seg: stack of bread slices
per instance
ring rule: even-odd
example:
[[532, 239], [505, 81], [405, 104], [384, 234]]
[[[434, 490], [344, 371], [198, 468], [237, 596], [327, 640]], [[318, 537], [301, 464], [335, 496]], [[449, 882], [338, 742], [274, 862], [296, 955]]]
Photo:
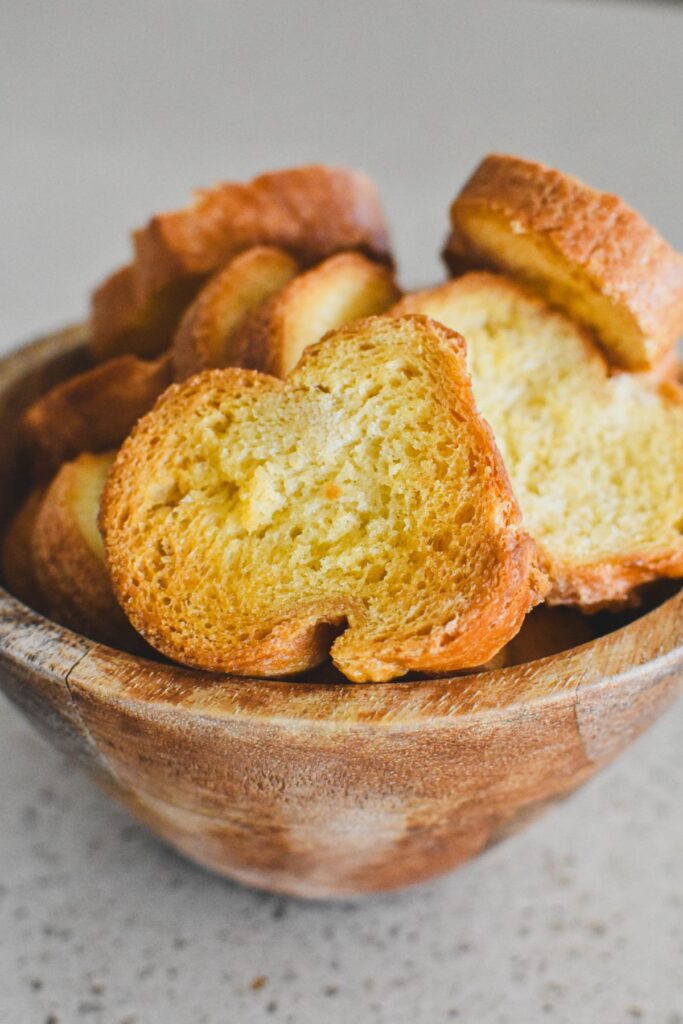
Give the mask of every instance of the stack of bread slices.
[[683, 403], [675, 346], [683, 330], [683, 259], [626, 203], [535, 162], [494, 154], [482, 162], [451, 205], [451, 229], [444, 253], [451, 280], [409, 295], [398, 291], [378, 192], [364, 174], [314, 165], [263, 175], [246, 184], [225, 183], [198, 193], [185, 209], [156, 216], [134, 235], [133, 261], [106, 280], [93, 295], [88, 370], [57, 385], [26, 410], [20, 426], [34, 485], [4, 535], [3, 581], [24, 602], [87, 636], [130, 650], [152, 649], [191, 667], [246, 676], [287, 678], [328, 661], [352, 682], [382, 682], [412, 673], [451, 673], [530, 660], [591, 639], [595, 612], [638, 605], [654, 580], [683, 578]]

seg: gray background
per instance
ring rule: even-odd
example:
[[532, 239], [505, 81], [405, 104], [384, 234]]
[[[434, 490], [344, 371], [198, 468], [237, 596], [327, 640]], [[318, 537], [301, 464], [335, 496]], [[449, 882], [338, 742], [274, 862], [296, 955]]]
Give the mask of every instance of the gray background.
[[[479, 157], [493, 148], [538, 157], [624, 195], [683, 248], [682, 169], [683, 9], [675, 5], [564, 2], [317, 2], [4, 1], [0, 6], [1, 349], [83, 314], [88, 289], [128, 254], [127, 231], [155, 209], [182, 203], [190, 187], [313, 159], [359, 165], [377, 179], [388, 210], [406, 284], [436, 280], [448, 202]], [[133, 1024], [265, 1022], [535, 1022], [683, 1024], [683, 783], [682, 704], [568, 806], [449, 878], [406, 893], [339, 905], [311, 905], [255, 893], [212, 878], [178, 859], [125, 817], [31, 733], [11, 707], [3, 703], [0, 724], [0, 1021], [4, 1024]]]

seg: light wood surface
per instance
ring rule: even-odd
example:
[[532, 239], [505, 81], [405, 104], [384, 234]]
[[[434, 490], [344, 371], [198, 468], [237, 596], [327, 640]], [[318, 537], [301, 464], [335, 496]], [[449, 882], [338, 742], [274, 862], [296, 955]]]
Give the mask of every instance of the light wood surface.
[[[521, 666], [450, 679], [348, 686], [326, 670], [310, 674], [306, 682], [274, 682], [219, 677], [141, 659], [96, 644], [49, 622], [0, 589], [0, 684], [32, 721], [138, 818], [190, 858], [234, 879], [268, 889], [310, 897], [334, 896], [400, 887], [447, 871], [520, 827], [581, 784], [642, 732], [680, 692], [683, 661], [683, 593], [627, 626], [573, 650]], [[41, 340], [0, 364], [0, 470], [5, 516], [13, 509], [24, 486], [13, 426], [20, 407], [80, 363], [84, 333], [78, 328]]]

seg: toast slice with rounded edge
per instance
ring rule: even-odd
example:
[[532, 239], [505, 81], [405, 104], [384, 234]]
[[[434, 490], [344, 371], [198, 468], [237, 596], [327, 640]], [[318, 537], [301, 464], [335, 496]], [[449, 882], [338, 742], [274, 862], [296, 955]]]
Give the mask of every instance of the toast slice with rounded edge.
[[131, 355], [124, 355], [106, 362], [57, 384], [25, 410], [20, 421], [20, 428], [35, 475], [41, 479], [48, 478], [65, 462], [85, 451], [98, 452], [118, 446], [131, 430], [138, 418], [150, 409], [158, 397], [171, 381], [170, 361], [166, 356], [154, 361], [143, 361]]
[[576, 604], [590, 610], [634, 600], [636, 587], [658, 577], [683, 577], [683, 392], [677, 384], [652, 381], [647, 374], [611, 373], [607, 363], [586, 332], [520, 284], [493, 274], [473, 273], [432, 289], [407, 296], [391, 311], [396, 315], [421, 312], [464, 334], [477, 406], [492, 428], [523, 514], [525, 527], [538, 544], [552, 585], [547, 602]]
[[115, 599], [106, 565], [104, 548], [97, 524], [101, 496], [105, 481], [114, 459], [115, 452], [96, 455], [85, 453], [62, 467], [47, 489], [35, 520], [32, 535], [33, 560], [36, 576], [49, 615], [65, 626], [98, 641], [128, 649], [140, 642]]
[[263, 174], [247, 183], [220, 183], [212, 188], [196, 191], [190, 204], [183, 209], [155, 215], [146, 226], [134, 233], [135, 256], [130, 272], [125, 267], [93, 294], [91, 349], [97, 359], [128, 351], [143, 355], [159, 354], [170, 342], [180, 315], [209, 276], [243, 251], [256, 245], [272, 245], [286, 250], [301, 266], [309, 266], [341, 250], [356, 250], [392, 266], [387, 227], [375, 184], [363, 173], [343, 168], [310, 165]]
[[342, 328], [308, 350], [287, 382], [243, 368], [208, 371], [170, 388], [122, 446], [105, 489], [100, 520], [115, 592], [136, 629], [157, 649], [177, 660], [199, 668], [265, 677], [299, 673], [331, 656], [337, 666], [351, 681], [385, 681], [410, 671], [444, 671], [482, 664], [515, 634], [544, 581], [534, 566], [534, 547], [520, 526], [520, 515], [491, 433], [474, 406], [461, 337], [423, 317], [373, 317]]
[[45, 611], [45, 598], [41, 590], [36, 573], [33, 549], [33, 533], [35, 524], [45, 492], [44, 487], [38, 487], [29, 493], [11, 520], [3, 536], [2, 549], [2, 576], [4, 585], [9, 592], [34, 610]]
[[205, 369], [245, 365], [246, 354], [243, 328], [246, 318], [293, 279], [299, 270], [294, 259], [282, 250], [265, 246], [257, 246], [238, 255], [208, 282], [184, 315], [174, 338], [172, 355], [175, 380], [182, 380]]
[[612, 362], [629, 369], [649, 369], [683, 334], [683, 260], [645, 220], [618, 197], [596, 191], [577, 180], [541, 164], [511, 156], [493, 154], [483, 160], [450, 207], [451, 233], [444, 251], [444, 259], [454, 275], [474, 269], [500, 270], [530, 284], [545, 298], [592, 331]]
[[305, 349], [322, 338], [329, 331], [334, 330], [353, 320], [384, 312], [400, 298], [400, 293], [392, 273], [386, 268], [357, 253], [340, 253], [295, 278], [267, 302], [245, 323], [243, 331], [243, 365], [284, 379], [298, 363]]
[[135, 284], [135, 269], [131, 263], [116, 271], [94, 290], [92, 296], [88, 348], [94, 360], [100, 362], [125, 354], [133, 354], [143, 358], [154, 358], [168, 349], [182, 314], [196, 295], [202, 283], [201, 278], [177, 282], [144, 300], [138, 297]]

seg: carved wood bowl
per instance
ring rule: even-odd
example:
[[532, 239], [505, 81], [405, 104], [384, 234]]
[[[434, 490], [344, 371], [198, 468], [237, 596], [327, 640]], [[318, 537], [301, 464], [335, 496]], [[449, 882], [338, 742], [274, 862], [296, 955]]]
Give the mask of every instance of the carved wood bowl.
[[[312, 673], [306, 682], [250, 680], [214, 676], [108, 649], [52, 623], [0, 589], [0, 681], [5, 692], [43, 733], [150, 829], [192, 860], [245, 884], [304, 897], [340, 896], [401, 887], [444, 873], [515, 830], [579, 786], [623, 749], [661, 713], [679, 691], [683, 664], [683, 593], [678, 594], [627, 626], [573, 650], [518, 666], [455, 678], [373, 685], [331, 685], [328, 669]], [[27, 346], [0, 363], [0, 493], [5, 518], [16, 505], [23, 485], [15, 428], [18, 411], [47, 386], [85, 364], [83, 328], [74, 328]]]

